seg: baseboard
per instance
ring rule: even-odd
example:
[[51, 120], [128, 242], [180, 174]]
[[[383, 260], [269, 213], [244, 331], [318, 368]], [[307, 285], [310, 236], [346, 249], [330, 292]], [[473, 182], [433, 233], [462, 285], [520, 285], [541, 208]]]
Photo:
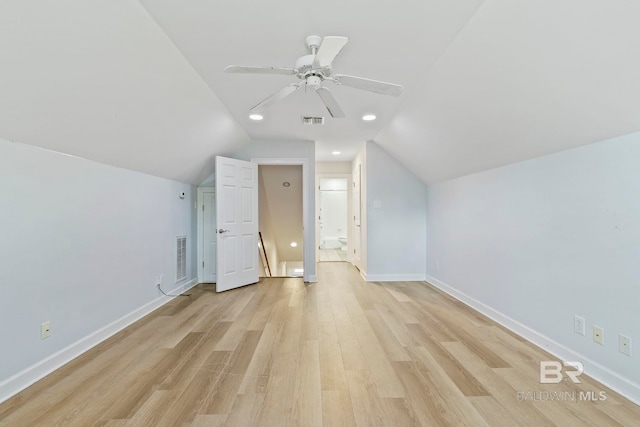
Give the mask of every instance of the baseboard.
[[488, 317], [503, 326], [563, 361], [581, 361], [584, 366], [584, 373], [620, 394], [640, 406], [640, 385], [625, 378], [606, 367], [582, 355], [505, 315], [477, 300], [427, 274], [427, 282]]
[[[0, 383], [0, 404], [44, 377], [128, 326], [167, 303], [176, 297], [161, 296], [98, 330], [16, 374]], [[193, 287], [198, 283], [197, 279], [193, 279], [167, 292], [169, 294], [179, 294]]]
[[425, 281], [426, 279], [425, 274], [367, 274], [361, 271], [361, 274], [365, 281], [371, 282], [400, 281]]

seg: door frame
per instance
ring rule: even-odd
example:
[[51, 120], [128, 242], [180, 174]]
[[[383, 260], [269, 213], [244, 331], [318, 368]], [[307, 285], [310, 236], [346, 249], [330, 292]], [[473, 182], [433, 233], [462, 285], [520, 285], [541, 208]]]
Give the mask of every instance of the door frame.
[[353, 234], [351, 216], [352, 218], [352, 174], [338, 173], [322, 173], [320, 174], [316, 174], [315, 189], [315, 223], [316, 235], [315, 256], [316, 262], [319, 262], [320, 240], [320, 227], [318, 226], [320, 214], [320, 191], [319, 187], [321, 178], [343, 178], [347, 180], [347, 262], [352, 263], [352, 236]]
[[[261, 165], [302, 165], [302, 188], [303, 198], [302, 202], [303, 218], [303, 266], [304, 270], [303, 277], [304, 282], [316, 282], [315, 265], [315, 252], [313, 249], [315, 246], [315, 222], [310, 226], [308, 221], [309, 205], [308, 182], [309, 184], [309, 168], [308, 159], [304, 158], [251, 158], [250, 161]], [[310, 274], [311, 267], [313, 267], [313, 274]]]
[[204, 259], [204, 192], [211, 192], [215, 194], [215, 187], [197, 187], [197, 234], [197, 275], [198, 283], [204, 283], [204, 267], [203, 265]]

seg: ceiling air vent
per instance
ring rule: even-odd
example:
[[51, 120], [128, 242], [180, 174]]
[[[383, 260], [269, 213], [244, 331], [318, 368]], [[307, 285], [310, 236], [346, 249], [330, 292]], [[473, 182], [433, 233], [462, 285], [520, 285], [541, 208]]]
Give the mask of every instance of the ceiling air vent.
[[305, 125], [323, 125], [324, 123], [325, 118], [323, 117], [313, 117], [305, 116], [303, 117], [302, 118], [302, 123]]

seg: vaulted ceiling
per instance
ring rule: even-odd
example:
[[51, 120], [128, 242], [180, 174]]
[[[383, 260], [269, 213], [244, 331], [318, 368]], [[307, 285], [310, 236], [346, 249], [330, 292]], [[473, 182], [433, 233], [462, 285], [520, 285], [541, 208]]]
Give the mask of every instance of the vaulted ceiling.
[[[0, 137], [177, 180], [197, 184], [212, 172], [214, 155], [231, 155], [251, 140], [316, 140], [317, 160], [349, 160], [364, 140], [375, 141], [428, 184], [640, 130], [640, 25], [640, 3], [629, 0], [520, 0], [396, 0], [388, 2], [279, 0], [264, 2], [241, 0], [165, 0], [37, 1], [1, 0], [0, 5]], [[349, 42], [334, 63], [334, 71], [402, 84], [406, 90], [397, 98], [327, 84], [348, 117], [332, 120], [315, 94], [299, 91], [269, 109], [260, 123], [247, 119], [250, 107], [292, 81], [296, 77], [224, 74], [224, 67], [231, 64], [293, 67], [296, 59], [307, 53], [304, 38], [309, 34], [349, 36]], [[299, 122], [302, 115], [327, 115], [325, 126], [305, 127]], [[366, 123], [360, 119], [365, 112], [378, 115], [376, 122]], [[328, 154], [335, 149], [343, 153], [337, 157]]]

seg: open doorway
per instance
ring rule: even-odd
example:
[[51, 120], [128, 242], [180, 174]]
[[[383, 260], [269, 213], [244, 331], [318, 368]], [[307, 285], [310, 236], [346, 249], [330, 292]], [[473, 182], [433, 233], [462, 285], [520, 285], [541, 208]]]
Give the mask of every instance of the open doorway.
[[345, 177], [320, 177], [318, 185], [319, 197], [318, 196], [319, 208], [318, 222], [319, 234], [319, 247], [318, 262], [334, 261], [343, 262], [349, 261], [348, 216], [348, 209], [349, 201], [348, 188], [349, 180]]
[[302, 165], [272, 165], [258, 164], [259, 231], [259, 245], [260, 277], [304, 277], [303, 207], [303, 170]]

